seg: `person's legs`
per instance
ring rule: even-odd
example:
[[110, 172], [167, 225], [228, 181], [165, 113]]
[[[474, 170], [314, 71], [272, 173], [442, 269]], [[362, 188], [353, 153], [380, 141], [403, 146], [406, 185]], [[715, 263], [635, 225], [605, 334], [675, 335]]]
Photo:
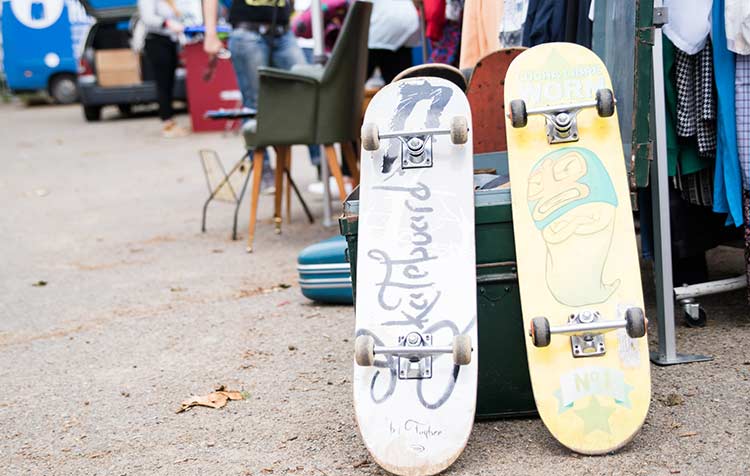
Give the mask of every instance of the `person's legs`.
[[372, 49], [368, 49], [368, 56], [367, 73], [366, 75], [367, 79], [370, 79], [374, 73], [375, 69], [380, 65], [381, 55], [382, 50]]
[[412, 66], [412, 48], [407, 47], [403, 47], [395, 51], [381, 50], [381, 54], [383, 58], [380, 62], [381, 73], [386, 84], [390, 83], [400, 72]]
[[[231, 59], [242, 97], [244, 107], [256, 109], [259, 86], [258, 68], [262, 66], [268, 66], [268, 46], [264, 37], [258, 33], [242, 29], [235, 29], [229, 35], [228, 48], [231, 54]], [[274, 182], [274, 177], [269, 158], [268, 153], [264, 150], [263, 175], [262, 179], [263, 189], [268, 189]]]
[[268, 46], [263, 36], [258, 33], [236, 28], [230, 35], [228, 45], [239, 88], [241, 92], [244, 106], [250, 108], [256, 108], [259, 83], [258, 74], [258, 68], [262, 66], [268, 66]]
[[[295, 64], [307, 64], [308, 61], [303, 51], [299, 46], [295, 37], [291, 32], [287, 32], [283, 35], [279, 36], [273, 38], [273, 45], [272, 66], [287, 70], [290, 70]], [[308, 145], [311, 163], [318, 169], [318, 174], [320, 174], [320, 162], [321, 158], [319, 145]]]
[[[289, 30], [282, 35], [273, 37], [273, 49], [271, 63], [273, 67], [289, 70], [296, 64], [306, 64], [307, 62], [301, 49], [298, 45], [295, 37]], [[269, 41], [271, 41], [270, 34]]]
[[157, 96], [157, 100], [159, 108], [159, 116], [162, 121], [166, 121], [171, 120], [173, 116], [172, 101], [172, 92], [174, 84], [174, 76], [176, 65], [176, 54], [175, 45], [169, 39], [156, 36], [149, 36], [145, 41], [144, 50], [153, 69], [154, 77], [156, 84]]

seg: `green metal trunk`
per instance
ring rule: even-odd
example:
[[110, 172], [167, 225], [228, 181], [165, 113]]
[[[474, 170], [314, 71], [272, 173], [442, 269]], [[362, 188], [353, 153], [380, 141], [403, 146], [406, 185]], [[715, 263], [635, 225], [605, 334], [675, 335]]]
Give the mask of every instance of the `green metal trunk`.
[[[524, 332], [515, 259], [515, 250], [509, 190], [475, 191], [475, 234], [477, 269], [477, 306], [479, 345], [479, 374], [476, 419], [485, 419], [536, 414], [526, 357]], [[346, 202], [344, 216], [339, 220], [341, 233], [347, 241], [353, 288], [356, 294], [356, 271], [358, 220], [358, 194], [356, 190]], [[504, 154], [493, 153], [475, 156], [475, 168], [493, 168], [500, 174], [507, 174], [507, 161]]]

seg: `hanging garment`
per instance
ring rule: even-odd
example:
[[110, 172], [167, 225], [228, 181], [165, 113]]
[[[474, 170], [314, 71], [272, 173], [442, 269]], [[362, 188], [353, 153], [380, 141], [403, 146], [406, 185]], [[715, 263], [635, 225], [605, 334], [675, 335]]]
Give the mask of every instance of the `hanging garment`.
[[712, 208], [713, 202], [713, 172], [709, 167], [698, 172], [686, 175], [680, 176], [680, 187], [682, 191], [683, 198], [691, 204]]
[[[741, 226], [743, 222], [742, 203], [742, 189], [740, 167], [737, 145], [735, 103], [735, 54], [728, 50], [725, 41], [714, 41], [713, 45], [714, 59], [714, 72], [717, 95], [717, 146], [714, 187], [714, 211], [718, 213], [728, 213], [727, 220], [727, 225]], [[719, 39], [725, 38], [724, 5], [724, 0], [715, 0], [713, 12], [713, 37]]]
[[567, 0], [566, 16], [565, 37], [565, 42], [573, 42], [591, 49], [592, 45], [592, 33], [593, 25], [592, 20], [589, 20], [589, 13], [591, 5], [591, 0]]
[[[675, 284], [693, 284], [707, 281], [707, 267], [705, 261], [705, 251], [715, 247], [719, 244], [722, 233], [724, 216], [713, 213], [709, 208], [692, 205], [682, 199], [681, 193], [670, 180], [668, 201], [670, 220], [671, 247], [673, 279]], [[638, 188], [638, 198], [640, 222], [641, 247], [643, 259], [653, 259], [655, 250], [655, 231], [652, 212], [652, 192], [650, 188]]]
[[667, 160], [669, 176], [675, 176], [678, 172], [683, 175], [691, 174], [710, 166], [713, 162], [702, 159], [699, 154], [696, 136], [684, 138], [679, 137], [676, 130], [677, 118], [677, 77], [675, 59], [678, 51], [666, 36], [663, 42], [663, 58], [665, 93], [665, 128], [667, 143]]
[[461, 35], [461, 26], [460, 22], [452, 21], [448, 20], [443, 27], [442, 38], [438, 41], [431, 41], [432, 48], [429, 61], [431, 63], [440, 63], [458, 66], [459, 62], [459, 55]]
[[524, 25], [526, 20], [529, 4], [529, 0], [504, 0], [504, 6], [499, 39], [501, 48], [517, 47], [522, 45]]
[[743, 186], [745, 190], [750, 190], [750, 56], [744, 55], [737, 55], [736, 61], [735, 92], [737, 145], [742, 176]]
[[446, 0], [424, 0], [424, 16], [426, 35], [431, 41], [441, 41], [443, 34], [443, 30], [446, 20], [445, 16], [446, 8]]
[[675, 71], [677, 94], [677, 116], [676, 129], [678, 136], [687, 137], [697, 136], [698, 147], [700, 155], [706, 157], [713, 157], [716, 149], [716, 101], [713, 88], [713, 63], [710, 39], [705, 48], [695, 55], [689, 55], [678, 49], [675, 53]]
[[418, 37], [420, 28], [420, 20], [416, 9], [412, 3], [399, 0], [370, 0], [373, 4], [369, 28], [368, 49], [382, 49], [392, 51], [396, 51], [405, 46], [411, 46]]
[[744, 189], [743, 194], [745, 227], [744, 231], [745, 249], [745, 260], [748, 291], [748, 303], [750, 303], [750, 191]]
[[561, 41], [565, 41], [566, 11], [566, 2], [559, 0], [530, 0], [529, 3], [526, 21], [524, 25], [523, 46], [529, 47], [544, 43]]
[[668, 8], [668, 23], [664, 25], [662, 29], [664, 33], [673, 43], [677, 48], [690, 55], [695, 54], [704, 48], [708, 36], [711, 30], [711, 16], [712, 0], [664, 0], [664, 6]]
[[503, 4], [497, 0], [466, 0], [464, 6], [462, 31], [461, 36], [460, 69], [473, 68], [482, 57], [499, 49], [499, 30], [503, 14]]
[[725, 22], [727, 42], [728, 49], [738, 54], [745, 55], [750, 54], [750, 2], [747, 0], [726, 0], [725, 9]]

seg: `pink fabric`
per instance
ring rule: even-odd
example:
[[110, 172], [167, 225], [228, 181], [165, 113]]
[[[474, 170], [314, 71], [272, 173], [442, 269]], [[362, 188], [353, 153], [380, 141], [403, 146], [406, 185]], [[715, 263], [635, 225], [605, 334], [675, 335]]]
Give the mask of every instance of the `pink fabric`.
[[445, 14], [446, 8], [446, 0], [424, 0], [424, 5], [426, 32], [428, 38], [433, 41], [440, 41], [443, 36], [443, 30], [446, 20]]
[[[349, 7], [349, 0], [322, 0], [321, 4], [323, 12], [324, 22], [324, 37], [325, 48], [327, 52], [331, 52]], [[292, 30], [297, 37], [306, 38], [312, 38], [311, 11], [308, 9], [294, 17], [292, 21]]]

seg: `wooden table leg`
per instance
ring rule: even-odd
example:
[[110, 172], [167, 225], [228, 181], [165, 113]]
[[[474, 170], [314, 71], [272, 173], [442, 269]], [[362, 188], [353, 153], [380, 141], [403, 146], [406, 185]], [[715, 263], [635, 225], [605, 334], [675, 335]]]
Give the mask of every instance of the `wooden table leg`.
[[286, 170], [286, 205], [287, 223], [291, 225], [291, 190], [292, 186], [291, 181], [291, 162], [292, 158], [291, 149], [290, 147], [287, 155], [287, 159], [285, 164]]
[[275, 234], [281, 234], [282, 215], [283, 181], [287, 158], [289, 146], [275, 146], [276, 154], [275, 188], [274, 199], [274, 216]]
[[263, 168], [264, 152], [264, 147], [259, 147], [254, 150], [253, 155], [252, 185], [250, 211], [250, 219], [248, 227], [248, 238], [246, 251], [249, 253], [253, 251], [253, 244], [256, 224], [261, 182]]
[[346, 141], [341, 144], [343, 156], [350, 171], [353, 182], [353, 187], [356, 187], [359, 183], [360, 174], [357, 155], [352, 142]]
[[334, 146], [331, 143], [324, 146], [329, 167], [331, 173], [335, 179], [339, 190], [339, 194], [341, 202], [344, 202], [346, 198], [346, 192], [344, 187], [344, 183], [342, 171], [339, 165], [338, 160]]

